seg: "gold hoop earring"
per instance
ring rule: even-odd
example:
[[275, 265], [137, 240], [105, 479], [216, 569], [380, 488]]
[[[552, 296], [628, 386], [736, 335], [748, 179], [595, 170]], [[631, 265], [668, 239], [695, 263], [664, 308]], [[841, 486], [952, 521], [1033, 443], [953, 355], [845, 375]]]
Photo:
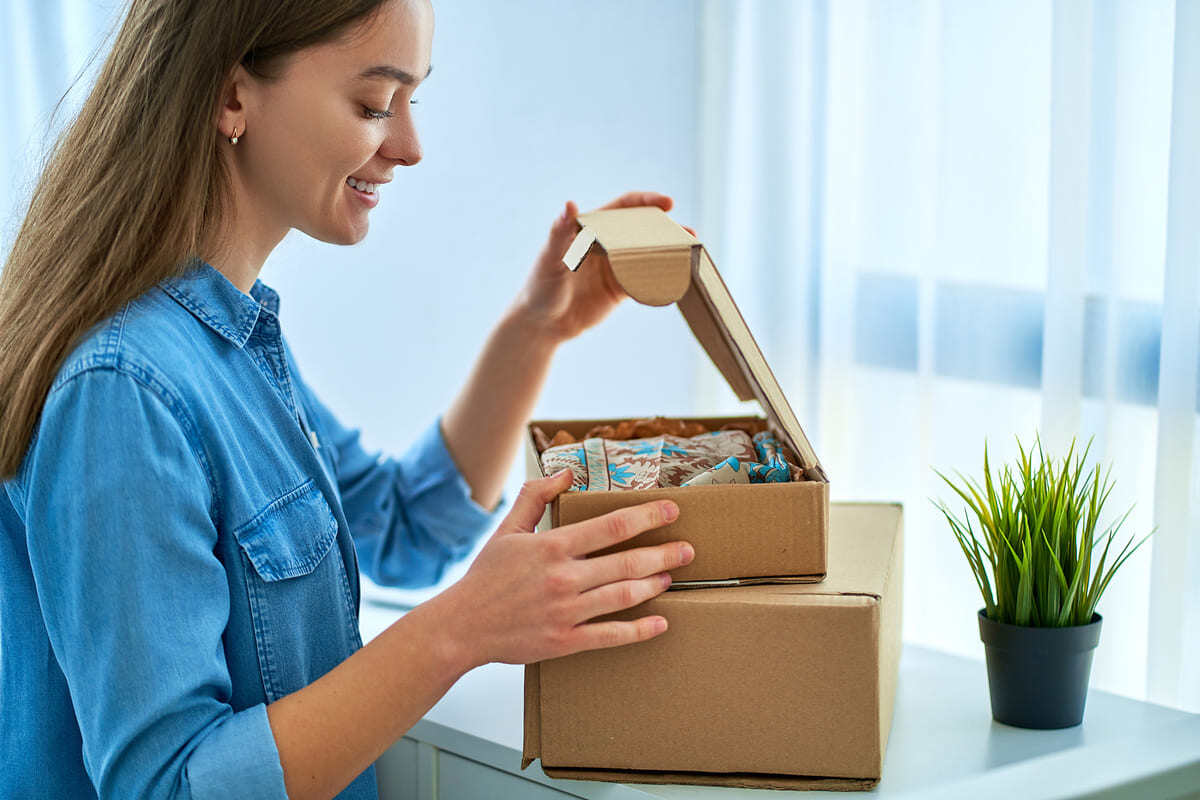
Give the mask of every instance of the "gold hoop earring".
[[229, 137], [229, 142], [233, 145], [237, 145], [239, 138], [239, 134], [235, 126], [232, 137]]

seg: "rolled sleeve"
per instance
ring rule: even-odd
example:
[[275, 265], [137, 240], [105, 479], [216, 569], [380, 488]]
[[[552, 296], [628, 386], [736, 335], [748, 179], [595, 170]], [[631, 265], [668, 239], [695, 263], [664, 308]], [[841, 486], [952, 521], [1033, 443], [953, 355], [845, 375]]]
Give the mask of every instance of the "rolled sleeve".
[[410, 518], [413, 524], [438, 536], [452, 549], [469, 551], [480, 535], [497, 519], [500, 509], [506, 505], [506, 499], [502, 496], [493, 510], [487, 510], [472, 498], [471, 489], [448, 450], [442, 429], [442, 420], [440, 416], [426, 428], [411, 447], [399, 458], [399, 473]]
[[507, 501], [504, 496], [490, 512], [473, 500], [469, 486], [446, 449], [439, 417], [421, 433], [416, 441], [399, 459], [366, 452], [361, 446], [357, 429], [334, 439], [339, 459], [337, 476], [344, 509], [359, 559], [360, 569], [375, 583], [385, 586], [416, 588], [438, 584], [448, 567], [468, 555], [482, 535], [494, 528]]
[[211, 512], [214, 494], [209, 473], [181, 405], [152, 373], [134, 366], [119, 369], [105, 366], [78, 373], [49, 393], [28, 462], [26, 502], [28, 551], [48, 636], [65, 675], [82, 737], [83, 761], [100, 797], [286, 797], [281, 764], [263, 704], [237, 711], [231, 705], [232, 688], [222, 637], [230, 615], [227, 571], [215, 554], [217, 531]]
[[193, 753], [187, 764], [187, 778], [194, 800], [227, 800], [231, 797], [286, 798], [283, 773], [279, 756], [264, 704], [259, 704], [227, 717]]

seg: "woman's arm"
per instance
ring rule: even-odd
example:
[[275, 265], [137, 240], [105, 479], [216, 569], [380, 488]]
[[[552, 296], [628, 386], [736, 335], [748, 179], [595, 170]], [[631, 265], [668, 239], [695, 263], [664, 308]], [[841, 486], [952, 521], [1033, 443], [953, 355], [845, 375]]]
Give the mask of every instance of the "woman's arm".
[[679, 511], [673, 502], [653, 502], [627, 508], [543, 534], [531, 535], [548, 502], [571, 485], [570, 471], [526, 483], [503, 522], [478, 555], [467, 575], [448, 589], [405, 614], [371, 642], [311, 684], [270, 704], [267, 709], [289, 798], [328, 797], [339, 792], [417, 722], [467, 670], [492, 661], [521, 664], [567, 655], [581, 650], [630, 644], [650, 639], [667, 628], [661, 617], [583, 623], [590, 619], [644, 602], [665, 590], [671, 582], [666, 571], [690, 562], [693, 554], [680, 541], [592, 558], [587, 555], [674, 520]]
[[558, 343], [554, 335], [515, 305], [504, 316], [489, 337], [464, 388], [442, 419], [443, 435], [452, 458], [472, 490], [472, 499], [486, 509], [493, 509], [500, 499], [507, 475], [522, 439], [524, 424], [530, 417], [545, 380]]
[[452, 627], [453, 620], [441, 594], [406, 613], [382, 633], [317, 681], [268, 705], [267, 714], [275, 740], [289, 798], [330, 797], [342, 790], [417, 722], [472, 665]]
[[[46, 631], [67, 684], [82, 740], [64, 758], [82, 758], [100, 797], [174, 798], [285, 797], [285, 786], [264, 702], [235, 711], [230, 702], [235, 693], [222, 636], [230, 620], [229, 576], [217, 553], [219, 534], [210, 508], [215, 494], [186, 405], [151, 364], [123, 357], [111, 365], [97, 364], [76, 372], [50, 392], [21, 479], [29, 558]], [[28, 624], [22, 618], [4, 618], [4, 624]]]
[[[620, 553], [597, 560], [587, 554], [671, 521], [678, 512], [673, 504], [646, 503], [556, 531], [551, 535], [529, 536], [549, 501], [571, 484], [568, 471], [526, 484], [500, 528], [483, 549], [465, 579], [404, 615], [384, 632], [314, 683], [272, 703], [267, 709], [290, 797], [325, 797], [340, 791], [409, 729], [470, 669], [492, 660], [525, 663], [597, 647], [616, 646], [649, 639], [666, 629], [657, 618], [582, 624], [585, 620], [647, 600], [670, 586], [666, 570], [691, 562], [692, 552], [678, 542], [637, 549], [634, 561]], [[449, 452], [472, 489], [472, 499], [487, 509], [495, 505], [558, 344], [601, 320], [624, 295], [608, 270], [571, 276], [560, 261], [577, 229], [573, 202], [555, 223], [528, 284], [490, 336], [464, 388], [443, 419], [443, 433]], [[669, 211], [670, 197], [638, 192], [616, 200], [608, 207], [655, 204]]]
[[[626, 296], [606, 264], [589, 265], [572, 274], [561, 260], [579, 228], [575, 219], [579, 209], [570, 201], [553, 225], [546, 243], [524, 288], [489, 338], [461, 394], [443, 418], [443, 433], [449, 452], [472, 490], [472, 498], [486, 509], [496, 504], [547, 374], [556, 346], [601, 321]], [[654, 205], [667, 211], [674, 205], [670, 197], [657, 193], [631, 192], [611, 202], [602, 208]]]

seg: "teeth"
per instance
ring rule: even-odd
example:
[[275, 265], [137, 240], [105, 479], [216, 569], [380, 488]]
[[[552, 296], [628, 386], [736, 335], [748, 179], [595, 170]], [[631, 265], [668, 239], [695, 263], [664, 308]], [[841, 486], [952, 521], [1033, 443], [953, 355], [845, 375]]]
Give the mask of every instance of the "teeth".
[[375, 193], [378, 184], [373, 184], [350, 177], [346, 181], [350, 186], [366, 193]]

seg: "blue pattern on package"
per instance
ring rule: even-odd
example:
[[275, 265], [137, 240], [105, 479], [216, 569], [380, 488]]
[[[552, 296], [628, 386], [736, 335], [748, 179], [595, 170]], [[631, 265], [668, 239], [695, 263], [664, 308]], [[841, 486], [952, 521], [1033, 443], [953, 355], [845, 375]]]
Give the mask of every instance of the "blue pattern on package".
[[541, 454], [544, 474], [553, 474], [565, 466], [573, 470], [573, 479], [570, 491], [597, 491], [642, 489], [684, 485], [687, 480], [711, 469], [730, 456], [737, 456], [741, 461], [752, 462], [758, 458], [750, 434], [740, 430], [724, 430], [715, 437], [680, 437], [665, 435], [636, 439], [609, 439], [598, 437], [588, 438], [579, 443], [569, 443], [548, 448]]
[[780, 482], [787, 482], [791, 480], [791, 472], [788, 464], [781, 455], [781, 447], [777, 439], [768, 432], [762, 432], [753, 437], [754, 448], [761, 463], [743, 461], [735, 457], [730, 457], [720, 462], [710, 470], [699, 474], [682, 484], [686, 486]]
[[568, 466], [574, 474], [570, 491], [603, 491], [720, 484], [786, 482], [799, 478], [799, 471], [784, 458], [779, 440], [767, 431], [752, 436], [742, 430], [722, 430], [688, 438], [663, 435], [641, 439], [609, 439], [594, 437], [584, 441], [547, 448], [542, 454], [544, 474], [552, 474]]
[[761, 464], [752, 465], [751, 474], [758, 476], [759, 480], [752, 480], [752, 482], [788, 482], [791, 478], [791, 472], [788, 464], [782, 455], [782, 447], [777, 438], [769, 432], [762, 432], [753, 437], [755, 449], [759, 456]]

